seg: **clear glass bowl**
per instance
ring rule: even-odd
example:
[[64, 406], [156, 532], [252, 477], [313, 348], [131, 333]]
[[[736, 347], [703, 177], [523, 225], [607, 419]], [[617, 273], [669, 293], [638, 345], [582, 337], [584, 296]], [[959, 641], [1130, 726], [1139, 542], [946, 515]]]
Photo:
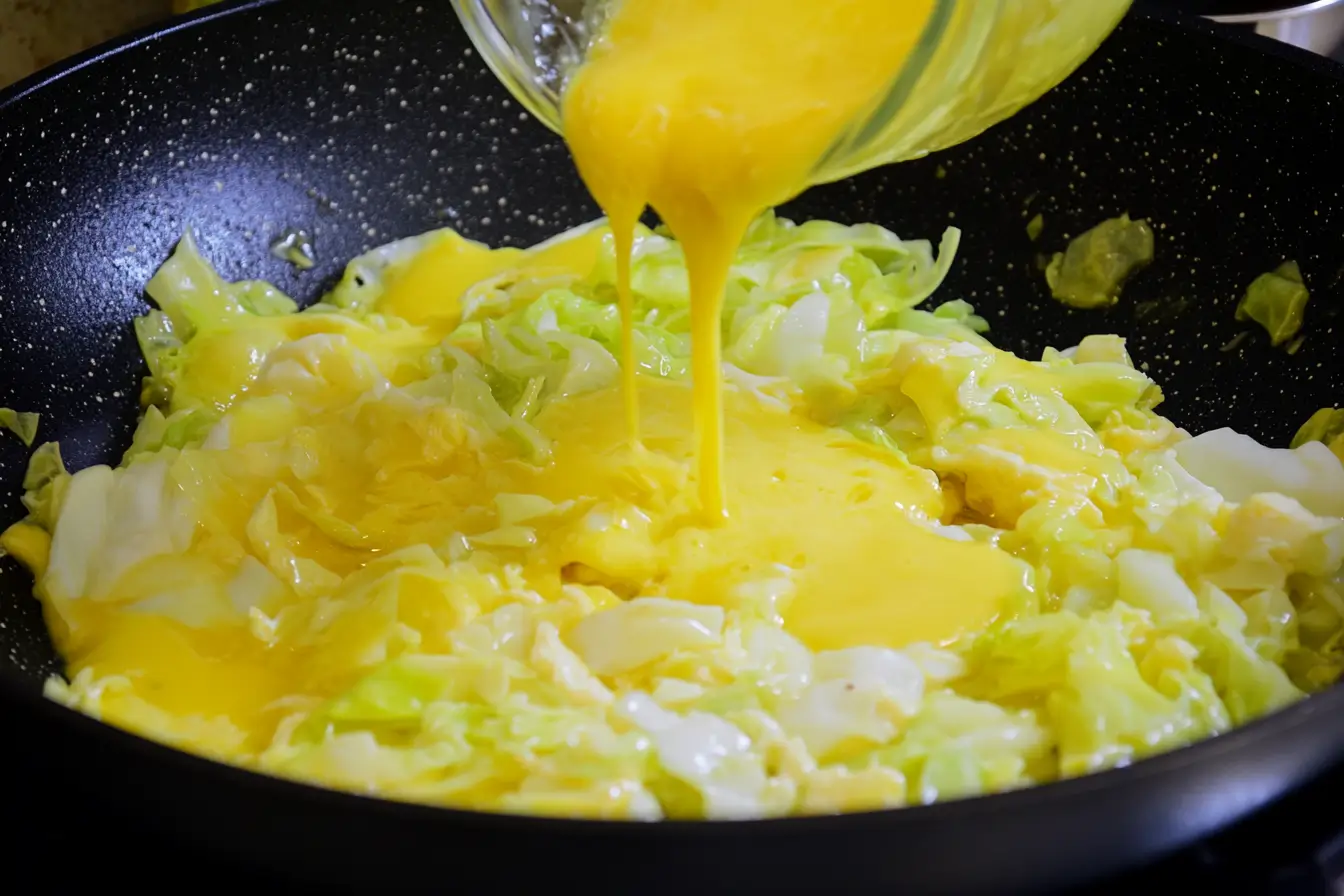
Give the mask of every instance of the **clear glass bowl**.
[[[917, 49], [902, 63], [894, 63], [890, 89], [817, 160], [811, 179], [813, 183], [832, 181], [886, 163], [914, 158], [963, 142], [1017, 112], [1063, 80], [1097, 49], [1128, 10], [1132, 0], [938, 0]], [[451, 0], [470, 37], [489, 67], [528, 110], [554, 131], [560, 132], [560, 103], [567, 76], [581, 63], [613, 0]]]

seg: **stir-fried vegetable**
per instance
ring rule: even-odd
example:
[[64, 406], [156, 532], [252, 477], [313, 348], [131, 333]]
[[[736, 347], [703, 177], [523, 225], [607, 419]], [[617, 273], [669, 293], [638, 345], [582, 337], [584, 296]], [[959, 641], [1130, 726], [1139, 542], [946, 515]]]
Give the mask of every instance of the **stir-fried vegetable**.
[[1291, 342], [1301, 329], [1307, 304], [1310, 298], [1299, 267], [1295, 261], [1287, 261], [1274, 271], [1258, 276], [1248, 288], [1236, 311], [1237, 320], [1251, 320], [1263, 327], [1269, 335], [1274, 346]]
[[1046, 278], [1054, 298], [1073, 307], [1085, 309], [1105, 307], [1116, 303], [1125, 284], [1133, 275], [1152, 262], [1154, 255], [1154, 232], [1146, 220], [1132, 221], [1127, 214], [1103, 222], [1072, 240], [1064, 253], [1055, 254], [1046, 271]]
[[16, 436], [27, 446], [31, 446], [36, 438], [40, 418], [38, 414], [29, 412], [19, 412], [10, 408], [0, 407], [0, 426], [10, 431]]
[[[408, 799], [508, 811], [606, 817], [737, 817], [879, 808], [991, 792], [1107, 768], [1224, 731], [1334, 682], [1343, 664], [1344, 465], [1322, 442], [1337, 440], [1335, 412], [1313, 418], [1291, 449], [1271, 449], [1225, 429], [1191, 438], [1154, 412], [1162, 394], [1115, 336], [1096, 336], [1032, 362], [992, 348], [985, 323], [961, 300], [921, 307], [941, 287], [959, 243], [954, 229], [936, 246], [873, 227], [761, 218], [732, 265], [722, 321], [728, 390], [745, 421], [821, 434], [931, 501], [886, 511], [893, 552], [906, 525], [1017, 578], [1012, 603], [943, 647], [886, 633], [876, 611], [855, 643], [820, 647], [798, 628], [805, 561], [754, 554], [727, 556], [690, 582], [676, 583], [709, 534], [686, 522], [687, 464], [669, 449], [679, 416], [636, 453], [597, 448], [608, 415], [581, 416], [618, 390], [620, 335], [610, 234], [597, 224], [528, 250], [490, 250], [450, 232], [429, 233], [359, 257], [326, 300], [302, 311], [268, 284], [224, 282], [186, 238], [148, 287], [157, 306], [136, 323], [149, 368], [145, 414], [122, 465], [66, 472], [54, 444], [37, 449], [25, 486], [30, 517], [4, 534], [0, 546], [31, 567], [71, 673], [48, 684], [52, 698], [157, 739], [271, 772]], [[633, 263], [636, 359], [651, 395], [672, 395], [689, 374], [688, 280], [680, 246], [662, 234], [640, 230]], [[1123, 219], [1076, 244], [1055, 275], [1087, 274], [1074, 296], [1101, 305], [1151, 248], [1151, 232]], [[826, 499], [860, 512], [880, 476]], [[617, 485], [603, 492], [581, 477], [597, 457]], [[817, 551], [838, 541], [803, 517], [796, 524]], [[828, 595], [839, 606], [858, 579], [842, 578]]]

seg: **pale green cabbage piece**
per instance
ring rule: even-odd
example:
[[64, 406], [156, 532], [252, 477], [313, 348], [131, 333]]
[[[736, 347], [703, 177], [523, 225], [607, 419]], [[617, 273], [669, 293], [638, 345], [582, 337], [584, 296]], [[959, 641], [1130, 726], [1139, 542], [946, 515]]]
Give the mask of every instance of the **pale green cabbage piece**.
[[36, 438], [40, 418], [38, 414], [29, 412], [19, 412], [9, 408], [0, 407], [0, 427], [7, 429], [20, 439], [27, 446], [31, 447]]
[[1259, 276], [1251, 283], [1236, 310], [1236, 320], [1253, 320], [1266, 330], [1274, 347], [1291, 341], [1301, 329], [1310, 295], [1299, 266], [1296, 261], [1286, 261], [1274, 271]]
[[[256, 501], [237, 569], [186, 562], [183, 539], [220, 528], [203, 513], [232, 439], [227, 400], [193, 391], [189, 370], [209, 335], [233, 336], [250, 360], [236, 386], [275, 386], [277, 410], [296, 399], [319, 401], [337, 381], [361, 390], [360, 404], [464, 411], [475, 432], [513, 441], [525, 462], [544, 463], [551, 448], [530, 421], [552, 400], [616, 383], [620, 333], [609, 241], [591, 277], [558, 284], [498, 280], [469, 290], [460, 325], [419, 359], [417, 376], [396, 387], [385, 373], [399, 357], [362, 348], [413, 330], [378, 313], [385, 275], [434, 241], [430, 233], [361, 256], [326, 300], [306, 312], [265, 284], [224, 282], [187, 236], [149, 287], [157, 306], [136, 323], [151, 373], [147, 409], [121, 467], [66, 472], [54, 443], [35, 450], [25, 484], [29, 521], [55, 534], [42, 590], [58, 615], [70, 601], [106, 599], [131, 574], [150, 580], [135, 608], [197, 626], [228, 620], [269, 644], [280, 625], [298, 627], [314, 680], [343, 682], [331, 700], [296, 700], [254, 767], [307, 780], [414, 800], [471, 805], [482, 784], [504, 794], [492, 807], [526, 813], [639, 818], [730, 818], [882, 808], [989, 793], [1108, 768], [1223, 731], [1333, 683], [1344, 664], [1344, 600], [1337, 581], [1344, 554], [1344, 468], [1316, 436], [1277, 450], [1224, 430], [1189, 439], [1152, 413], [1162, 393], [1133, 363], [1120, 337], [1096, 336], [1018, 369], [989, 351], [986, 322], [957, 297], [926, 309], [949, 272], [961, 235], [950, 229], [937, 247], [873, 226], [791, 222], [767, 214], [753, 225], [733, 265], [723, 316], [728, 381], [773, 403], [798, 402], [817, 418], [950, 477], [972, 475], [984, 435], [1006, 430], [1066, 434], [1070, 445], [1110, 464], [1102, 483], [1050, 471], [1047, 488], [1012, 488], [1023, 502], [1010, 526], [964, 519], [936, 529], [949, 537], [998, 544], [1030, 565], [1033, 603], [956, 645], [812, 651], [781, 627], [793, 588], [787, 570], [765, 569], [742, 582], [728, 607], [689, 605], [650, 594], [623, 601], [598, 586], [566, 585], [561, 601], [545, 602], [491, 552], [535, 540], [534, 526], [573, 510], [537, 495], [501, 493], [487, 509], [495, 529], [439, 545], [401, 545], [345, 578], [294, 551], [277, 519], [292, 512], [339, 544], [362, 544], [370, 535], [281, 485]], [[640, 229], [634, 267], [637, 364], [649, 376], [687, 377], [690, 350], [684, 257], [667, 235]], [[428, 583], [457, 624], [436, 652], [399, 608]], [[124, 682], [77, 677], [48, 684], [49, 696], [95, 715]], [[228, 739], [227, 721], [173, 719], [149, 706], [165, 740], [189, 746], [202, 734]], [[301, 477], [302, 461], [258, 442], [247, 459]], [[947, 399], [958, 411], [947, 431], [931, 432], [920, 403]], [[326, 626], [356, 624], [362, 636], [341, 654], [323, 650]], [[891, 377], [924, 366], [926, 392], [891, 387]], [[283, 326], [301, 313], [323, 331], [292, 340]], [[1011, 456], [990, 478], [1039, 475]], [[283, 609], [298, 594], [320, 609], [306, 616]]]
[[1155, 237], [1151, 226], [1146, 220], [1133, 221], [1127, 214], [1103, 222], [1072, 240], [1064, 253], [1056, 253], [1047, 267], [1046, 278], [1053, 297], [1069, 306], [1084, 309], [1107, 307], [1116, 303], [1125, 284], [1133, 275], [1151, 263], [1154, 256]]
[[70, 478], [62, 459], [58, 442], [48, 442], [38, 447], [30, 458], [23, 484], [24, 493], [23, 502], [32, 520], [49, 531], [54, 528]]
[[1216, 489], [1227, 500], [1239, 503], [1258, 493], [1278, 493], [1294, 498], [1313, 513], [1338, 517], [1344, 516], [1344, 468], [1326, 446], [1317, 441], [1308, 441], [1295, 448], [1279, 449], [1262, 446], [1253, 439], [1228, 429], [1218, 429], [1199, 435], [1177, 446], [1176, 455], [1182, 466], [1202, 481]]
[[1300, 428], [1293, 438], [1290, 447], [1296, 449], [1308, 442], [1314, 441], [1323, 443], [1339, 456], [1344, 440], [1340, 440], [1344, 433], [1344, 410], [1331, 407], [1318, 410]]
[[165, 316], [179, 340], [188, 341], [198, 332], [223, 326], [244, 315], [272, 316], [296, 312], [297, 305], [273, 287], [258, 281], [226, 282], [200, 254], [193, 235], [189, 232], [184, 235], [177, 248], [146, 286], [146, 292]]

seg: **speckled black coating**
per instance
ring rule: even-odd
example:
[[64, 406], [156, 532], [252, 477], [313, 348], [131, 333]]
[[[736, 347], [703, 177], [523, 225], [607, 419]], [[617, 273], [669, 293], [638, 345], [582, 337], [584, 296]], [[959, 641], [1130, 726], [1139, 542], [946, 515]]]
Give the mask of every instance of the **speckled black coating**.
[[[509, 100], [468, 47], [445, 0], [295, 0], [232, 4], [0, 93], [0, 404], [42, 413], [42, 439], [59, 439], [72, 467], [117, 459], [134, 426], [141, 365], [129, 321], [145, 308], [141, 288], [188, 225], [226, 277], [265, 277], [305, 301], [329, 287], [350, 257], [379, 243], [445, 224], [490, 243], [529, 244], [596, 215], [560, 143]], [[1344, 76], [1331, 64], [1266, 42], [1135, 15], [1079, 74], [1027, 112], [964, 147], [807, 193], [785, 211], [793, 217], [881, 222], [904, 235], [936, 238], [949, 223], [966, 231], [960, 261], [936, 301], [965, 297], [990, 320], [998, 344], [1030, 355], [1099, 332], [1119, 332], [1169, 396], [1164, 412], [1190, 430], [1229, 425], [1282, 444], [1314, 408], [1344, 400], [1344, 368], [1335, 349], [1344, 285]], [[1344, 693], [1337, 689], [1224, 738], [1119, 771], [1021, 793], [875, 816], [744, 825], [603, 826], [492, 818], [331, 795], [214, 766], [117, 733], [35, 698], [41, 677], [57, 668], [26, 576], [6, 561], [0, 575], [0, 691], [8, 731], [23, 726], [41, 759], [77, 773], [136, 812], [149, 805], [172, 827], [313, 879], [385, 887], [436, 880], [519, 889], [543, 871], [550, 885], [629, 891], [890, 886], [990, 892], [1083, 879], [1175, 847], [1260, 805], [1344, 754]], [[1102, 219], [1125, 212], [1154, 221], [1158, 259], [1108, 312], [1071, 312], [1049, 299], [1036, 260]], [[1246, 328], [1232, 319], [1238, 295], [1255, 276], [1290, 258], [1299, 261], [1313, 295], [1303, 350], [1290, 357], [1254, 331], [1231, 352], [1222, 349]], [[8, 436], [0, 440], [1, 523], [19, 518], [18, 486], [28, 453]], [[289, 226], [314, 234], [319, 264], [303, 274], [268, 253], [268, 242]], [[503, 882], [466, 858], [497, 841], [509, 837], [525, 861]], [[1036, 244], [1025, 224], [1040, 212], [1046, 228]], [[583, 863], [601, 861], [596, 880]]]

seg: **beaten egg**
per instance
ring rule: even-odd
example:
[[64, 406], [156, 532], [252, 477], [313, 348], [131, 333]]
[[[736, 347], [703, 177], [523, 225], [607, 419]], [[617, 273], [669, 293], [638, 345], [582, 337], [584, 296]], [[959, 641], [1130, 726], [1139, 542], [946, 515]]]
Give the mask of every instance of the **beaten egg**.
[[[386, 796], [489, 810], [602, 817], [740, 817], [869, 809], [1000, 790], [1111, 765], [1226, 729], [1334, 681], [1339, 665], [1333, 577], [1343, 558], [1344, 465], [1319, 441], [1280, 451], [1216, 433], [1191, 439], [1153, 411], [1162, 394], [1111, 336], [1029, 362], [994, 348], [965, 302], [919, 309], [947, 272], [959, 235], [950, 230], [938, 248], [869, 225], [795, 224], [768, 214], [753, 221], [731, 264], [722, 308], [725, 518], [704, 514], [687, 252], [665, 234], [637, 228], [625, 273], [622, 241], [601, 221], [527, 250], [493, 250], [442, 230], [356, 258], [334, 292], [306, 311], [265, 284], [224, 282], [186, 238], [147, 289], [159, 307], [136, 322], [149, 367], [146, 413], [121, 464], [67, 472], [53, 443], [36, 450], [26, 483], [29, 518], [4, 532], [0, 546], [28, 565], [68, 673], [47, 683], [50, 697], [140, 734], [253, 769]], [[1271, 494], [1226, 496], [1203, 482], [1237, 481], [1237, 464], [1250, 464]], [[638, 401], [638, 438], [631, 438], [630, 387]]]
[[[610, 218], [618, 241], [618, 287], [629, 319], [628, 285], [624, 279], [635, 223], [651, 203], [686, 249], [694, 345], [695, 428], [700, 467], [699, 491], [702, 509], [711, 519], [726, 514], [720, 374], [719, 310], [730, 264], [748, 225], [759, 213], [794, 196], [807, 185], [810, 172], [846, 129], [877, 104], [918, 42], [935, 4], [930, 0], [839, 0], [823, 3], [764, 0], [628, 0], [617, 7], [563, 94], [563, 132], [586, 184]], [[638, 435], [635, 409], [626, 411], [633, 434]]]

